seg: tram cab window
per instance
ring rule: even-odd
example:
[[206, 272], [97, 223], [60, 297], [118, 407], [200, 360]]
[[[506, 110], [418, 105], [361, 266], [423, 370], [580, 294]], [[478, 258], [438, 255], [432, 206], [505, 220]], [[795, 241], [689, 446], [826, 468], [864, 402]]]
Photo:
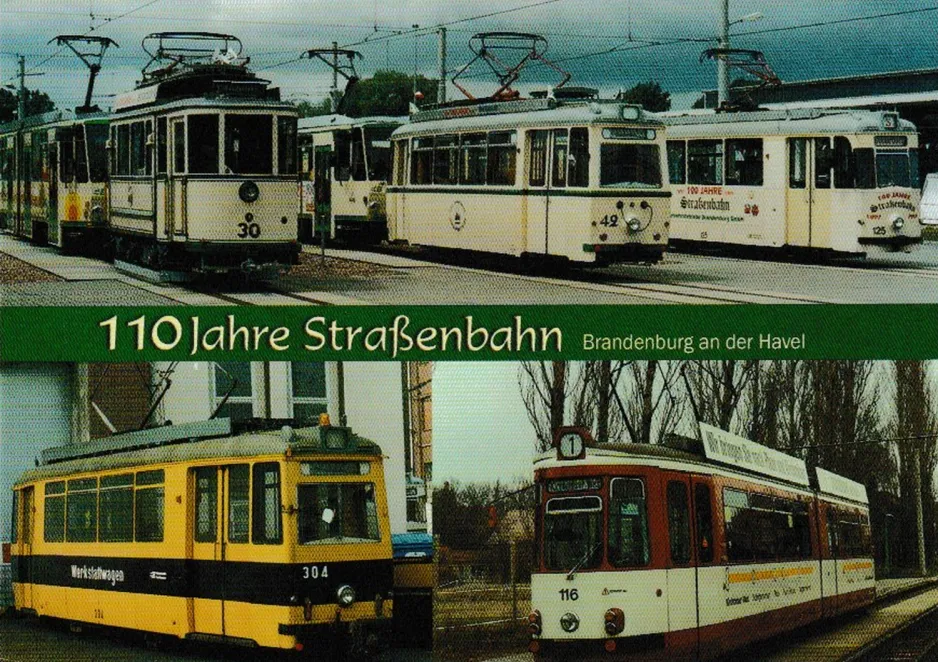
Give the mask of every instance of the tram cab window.
[[457, 135], [442, 135], [436, 137], [434, 141], [433, 166], [433, 184], [442, 185], [449, 185], [457, 183], [459, 145]]
[[589, 183], [589, 163], [590, 159], [588, 130], [584, 128], [572, 128], [570, 132], [568, 184], [573, 187], [586, 187]]
[[133, 541], [134, 535], [133, 527], [134, 507], [134, 475], [129, 473], [120, 475], [103, 476], [100, 481], [99, 504], [99, 540], [103, 542], [128, 542]]
[[616, 567], [630, 567], [647, 565], [650, 559], [647, 511], [644, 482], [637, 478], [614, 478], [610, 484], [608, 535], [608, 562]]
[[833, 152], [829, 138], [814, 138], [815, 160], [815, 178], [814, 187], [820, 189], [827, 189], [831, 188], [832, 180], [831, 174], [834, 160], [833, 156]]
[[713, 524], [711, 498], [711, 492], [709, 486], [699, 482], [694, 489], [694, 502], [697, 537], [697, 551], [699, 563], [708, 563], [713, 561], [713, 548], [714, 544], [713, 533]]
[[249, 468], [248, 464], [229, 466], [228, 473], [228, 526], [227, 539], [229, 543], [248, 543], [250, 520], [250, 483]]
[[219, 114], [194, 114], [188, 116], [188, 174], [219, 174], [219, 156], [218, 152], [219, 130]]
[[660, 153], [657, 145], [641, 144], [609, 143], [602, 143], [600, 150], [600, 187], [637, 188], [660, 188], [662, 184], [660, 164]]
[[134, 521], [135, 525], [135, 540], [139, 542], [159, 542], [163, 541], [164, 525], [164, 470], [137, 471], [135, 479]]
[[365, 127], [364, 132], [368, 171], [367, 179], [374, 181], [386, 181], [390, 179], [391, 171], [391, 148], [390, 137], [396, 127], [379, 127], [369, 128]]
[[356, 128], [351, 131], [350, 168], [351, 178], [356, 181], [365, 181], [367, 178], [365, 159], [365, 144], [363, 136], [363, 132], [361, 128]]
[[681, 140], [669, 140], [667, 143], [667, 153], [669, 176], [669, 180], [671, 184], [682, 184], [686, 183], [686, 157], [687, 145], [685, 141]]
[[871, 148], [858, 148], [854, 150], [855, 176], [855, 186], [859, 189], [872, 189], [876, 187], [876, 176], [874, 156], [874, 150]]
[[302, 484], [298, 486], [299, 517], [298, 544], [320, 544], [370, 542], [380, 540], [374, 483], [319, 483], [315, 484]]
[[907, 150], [895, 151], [878, 150], [876, 154], [876, 179], [878, 188], [895, 187], [910, 188], [912, 183], [909, 154]]
[[292, 175], [297, 173], [297, 121], [296, 117], [280, 116], [277, 119], [278, 163], [278, 174], [283, 175]]
[[690, 516], [689, 512], [687, 488], [685, 483], [680, 481], [669, 481], [667, 488], [668, 527], [670, 546], [670, 554], [672, 563], [678, 565], [684, 565], [690, 562], [691, 554]]
[[216, 542], [217, 534], [217, 528], [218, 470], [214, 467], [201, 467], [194, 470], [195, 490], [195, 501], [194, 538], [196, 542]]
[[282, 540], [281, 501], [280, 486], [280, 468], [276, 462], [254, 464], [253, 469], [252, 540], [253, 544], [280, 544]]
[[414, 139], [412, 144], [411, 167], [411, 184], [432, 184], [433, 138], [427, 138], [418, 138]]
[[61, 542], [65, 540], [65, 481], [57, 481], [45, 484], [44, 513], [44, 542]]
[[471, 133], [461, 135], [460, 156], [460, 167], [459, 180], [461, 184], [482, 185], [486, 184], [487, 158], [487, 135], [483, 133]]
[[493, 132], [489, 134], [487, 159], [488, 165], [488, 185], [511, 185], [515, 184], [516, 164], [516, 155], [517, 133], [513, 130], [503, 132]]
[[548, 500], [545, 506], [544, 521], [544, 560], [547, 570], [569, 571], [574, 568], [587, 569], [598, 567], [602, 560], [603, 525], [602, 518], [602, 499], [598, 496], [559, 497]]
[[92, 478], [68, 480], [67, 485], [66, 541], [71, 542], [92, 542], [97, 540], [97, 478]]
[[688, 142], [688, 166], [687, 183], [702, 185], [719, 185], [723, 183], [723, 163], [724, 157], [722, 140], [693, 140]]
[[806, 189], [807, 181], [807, 139], [801, 138], [788, 138], [789, 170], [789, 188], [794, 189]]
[[248, 114], [226, 114], [225, 119], [225, 161], [226, 173], [264, 175], [273, 173], [272, 149], [273, 133], [273, 119], [271, 115], [263, 114], [258, 115]]
[[737, 139], [726, 141], [726, 185], [763, 186], [763, 139]]
[[544, 186], [546, 182], [547, 149], [549, 132], [545, 130], [533, 130], [528, 132], [529, 138], [529, 185], [539, 187]]
[[85, 133], [88, 158], [88, 166], [89, 178], [91, 182], [100, 183], [107, 181], [106, 145], [108, 130], [107, 125], [101, 124], [86, 124], [83, 128]]

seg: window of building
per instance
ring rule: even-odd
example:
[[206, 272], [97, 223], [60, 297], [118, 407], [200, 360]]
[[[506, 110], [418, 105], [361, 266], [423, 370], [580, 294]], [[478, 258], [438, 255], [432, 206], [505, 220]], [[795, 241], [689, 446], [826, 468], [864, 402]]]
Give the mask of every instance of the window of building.
[[677, 565], [685, 565], [690, 562], [691, 552], [690, 517], [688, 502], [687, 486], [683, 481], [669, 481], [667, 488], [668, 516], [671, 562]]
[[65, 481], [58, 481], [45, 484], [44, 513], [44, 542], [62, 542], [65, 538]]
[[282, 540], [280, 477], [280, 469], [278, 463], [258, 463], [253, 466], [253, 523], [252, 540], [254, 544], [280, 544]]
[[320, 414], [328, 412], [328, 402], [326, 382], [326, 372], [324, 363], [304, 362], [291, 363], [291, 391], [293, 410], [293, 418], [297, 420], [316, 420]]
[[254, 417], [254, 405], [251, 362], [216, 362], [214, 366], [214, 384], [213, 399], [214, 407], [218, 409], [217, 417], [228, 418], [235, 420], [242, 420]]
[[247, 464], [228, 467], [228, 491], [229, 495], [228, 514], [228, 543], [247, 543], [250, 527], [250, 481], [249, 468]]
[[687, 161], [688, 166], [687, 179], [687, 184], [708, 185], [721, 185], [723, 181], [723, 164], [724, 156], [722, 140], [693, 140], [688, 142]]
[[219, 174], [219, 114], [193, 114], [188, 116], [189, 129], [188, 134], [188, 150], [189, 166], [188, 173], [193, 174]]
[[195, 506], [194, 537], [196, 542], [216, 542], [217, 534], [217, 505], [218, 493], [217, 484], [218, 470], [214, 467], [203, 467], [195, 469]]
[[134, 533], [134, 477], [132, 473], [118, 475], [102, 476], [100, 482], [99, 505], [99, 540], [105, 542], [128, 542], [133, 541]]
[[138, 472], [135, 481], [135, 504], [134, 508], [135, 536], [136, 542], [162, 542], [164, 532], [164, 470], [151, 470]]
[[261, 114], [256, 115], [229, 114], [225, 115], [225, 164], [227, 173], [236, 174], [272, 174], [273, 170], [272, 152], [273, 148], [273, 119], [271, 115]]
[[669, 176], [669, 180], [671, 184], [684, 184], [686, 181], [686, 156], [687, 146], [685, 141], [679, 140], [667, 141], [667, 152]]
[[726, 141], [726, 183], [730, 185], [763, 186], [763, 139], [736, 139]]

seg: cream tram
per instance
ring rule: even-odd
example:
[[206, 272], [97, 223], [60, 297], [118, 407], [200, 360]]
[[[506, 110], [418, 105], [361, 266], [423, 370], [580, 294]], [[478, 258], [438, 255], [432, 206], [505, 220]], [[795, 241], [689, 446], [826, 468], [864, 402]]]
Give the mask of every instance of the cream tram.
[[389, 239], [430, 247], [495, 253], [528, 258], [558, 257], [575, 263], [602, 264], [618, 260], [659, 261], [668, 241], [670, 193], [663, 174], [666, 169], [663, 123], [637, 106], [598, 99], [589, 94], [557, 89], [557, 97], [462, 102], [418, 112], [392, 135], [393, 173], [387, 196]]
[[123, 434], [91, 443], [51, 448], [43, 453], [43, 462], [14, 483], [12, 563], [16, 610], [79, 623], [132, 629], [180, 638], [328, 654], [330, 644], [369, 648], [390, 631], [393, 602], [392, 548], [381, 448], [323, 419], [318, 427], [234, 429], [228, 418], [171, 426]]
[[803, 461], [701, 423], [701, 442], [686, 439], [684, 445], [592, 445], [587, 432], [571, 427], [558, 431], [555, 449], [535, 459], [537, 561], [532, 578], [532, 612], [528, 620], [530, 650], [542, 659], [584, 659], [592, 657], [638, 660], [700, 660], [730, 653], [749, 643], [870, 604], [876, 595], [867, 499], [865, 486], [819, 468], [810, 472]]
[[668, 160], [671, 189], [672, 244], [763, 248], [863, 256], [907, 249], [923, 241], [919, 211], [918, 138], [915, 127], [892, 112], [861, 110], [828, 110], [804, 109], [668, 115], [663, 118], [668, 126]]
[[407, 118], [385, 117], [350, 118], [340, 114], [300, 119], [298, 131], [301, 188], [300, 193], [300, 240], [309, 242], [326, 233], [327, 238], [376, 243], [386, 238], [386, 186], [391, 174], [391, 150], [390, 137], [393, 131], [406, 122]]
[[107, 214], [107, 167], [105, 146], [108, 134], [108, 115], [101, 112], [74, 113], [69, 111], [55, 111], [27, 118], [22, 125], [17, 120], [0, 126], [0, 226], [17, 236], [42, 244], [48, 243], [66, 250], [76, 250], [93, 243], [99, 243], [106, 226]]
[[247, 60], [240, 57], [240, 42], [233, 36], [208, 33], [154, 33], [144, 39], [144, 48], [152, 56], [136, 89], [116, 99], [110, 129], [110, 229], [116, 237], [116, 258], [154, 268], [174, 268], [204, 272], [285, 268], [295, 262], [299, 251], [297, 242], [296, 137], [297, 112], [292, 105], [280, 100], [279, 92], [246, 68]]

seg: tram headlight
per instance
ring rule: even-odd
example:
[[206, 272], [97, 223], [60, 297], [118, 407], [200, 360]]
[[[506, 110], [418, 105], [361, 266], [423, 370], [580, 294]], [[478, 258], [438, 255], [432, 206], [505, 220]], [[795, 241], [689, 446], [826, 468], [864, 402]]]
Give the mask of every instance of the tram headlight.
[[259, 197], [259, 189], [256, 183], [250, 180], [242, 183], [239, 189], [238, 193], [241, 200], [246, 203], [254, 203]]
[[627, 227], [630, 232], [638, 232], [641, 228], [641, 222], [638, 218], [632, 217], [627, 220]]
[[528, 632], [532, 637], [536, 637], [541, 634], [542, 628], [541, 613], [537, 610], [533, 610], [528, 617]]
[[580, 621], [576, 615], [568, 612], [561, 617], [560, 622], [561, 627], [565, 632], [572, 633], [578, 629]]
[[354, 589], [348, 585], [342, 585], [337, 592], [337, 602], [340, 606], [345, 607], [352, 605], [355, 601], [356, 595]]
[[905, 222], [902, 217], [897, 217], [892, 220], [892, 225], [895, 230], [901, 230], [904, 226]]
[[609, 608], [604, 615], [604, 629], [609, 636], [621, 633], [624, 629], [624, 614], [622, 610], [617, 608]]

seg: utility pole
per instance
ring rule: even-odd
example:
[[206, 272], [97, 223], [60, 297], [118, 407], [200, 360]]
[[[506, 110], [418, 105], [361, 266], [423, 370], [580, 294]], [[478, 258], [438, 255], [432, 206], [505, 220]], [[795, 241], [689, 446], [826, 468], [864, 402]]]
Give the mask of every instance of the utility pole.
[[[718, 92], [718, 107], [730, 101], [729, 92], [729, 69], [726, 57], [721, 55], [717, 58]], [[729, 29], [730, 25], [729, 16], [729, 0], [717, 0], [720, 2], [719, 49], [729, 49], [730, 45], [729, 36]]]
[[437, 98], [437, 103], [446, 103], [446, 75], [447, 77], [446, 62], [447, 49], [446, 42], [446, 35], [447, 31], [445, 27], [441, 27], [438, 32], [439, 38], [439, 78]]
[[25, 56], [20, 55], [18, 56], [19, 64], [19, 85], [18, 96], [17, 117], [20, 128], [22, 128], [25, 118], [26, 95], [25, 80]]
[[417, 57], [418, 59], [417, 42], [417, 37], [416, 32], [419, 28], [419, 24], [413, 24], [411, 28], [415, 31], [414, 40], [414, 64], [413, 79], [411, 103], [416, 103], [417, 87], [418, 66]]
[[331, 110], [333, 114], [337, 112], [338, 104], [338, 44], [334, 41], [332, 44], [333, 55], [332, 72], [332, 88], [330, 93], [331, 105]]
[[913, 456], [913, 468], [914, 474], [913, 478], [917, 541], [917, 563], [918, 575], [922, 577], [927, 575], [924, 533], [924, 524], [922, 494], [922, 487], [920, 457], [921, 452], [919, 443], [917, 441]]

